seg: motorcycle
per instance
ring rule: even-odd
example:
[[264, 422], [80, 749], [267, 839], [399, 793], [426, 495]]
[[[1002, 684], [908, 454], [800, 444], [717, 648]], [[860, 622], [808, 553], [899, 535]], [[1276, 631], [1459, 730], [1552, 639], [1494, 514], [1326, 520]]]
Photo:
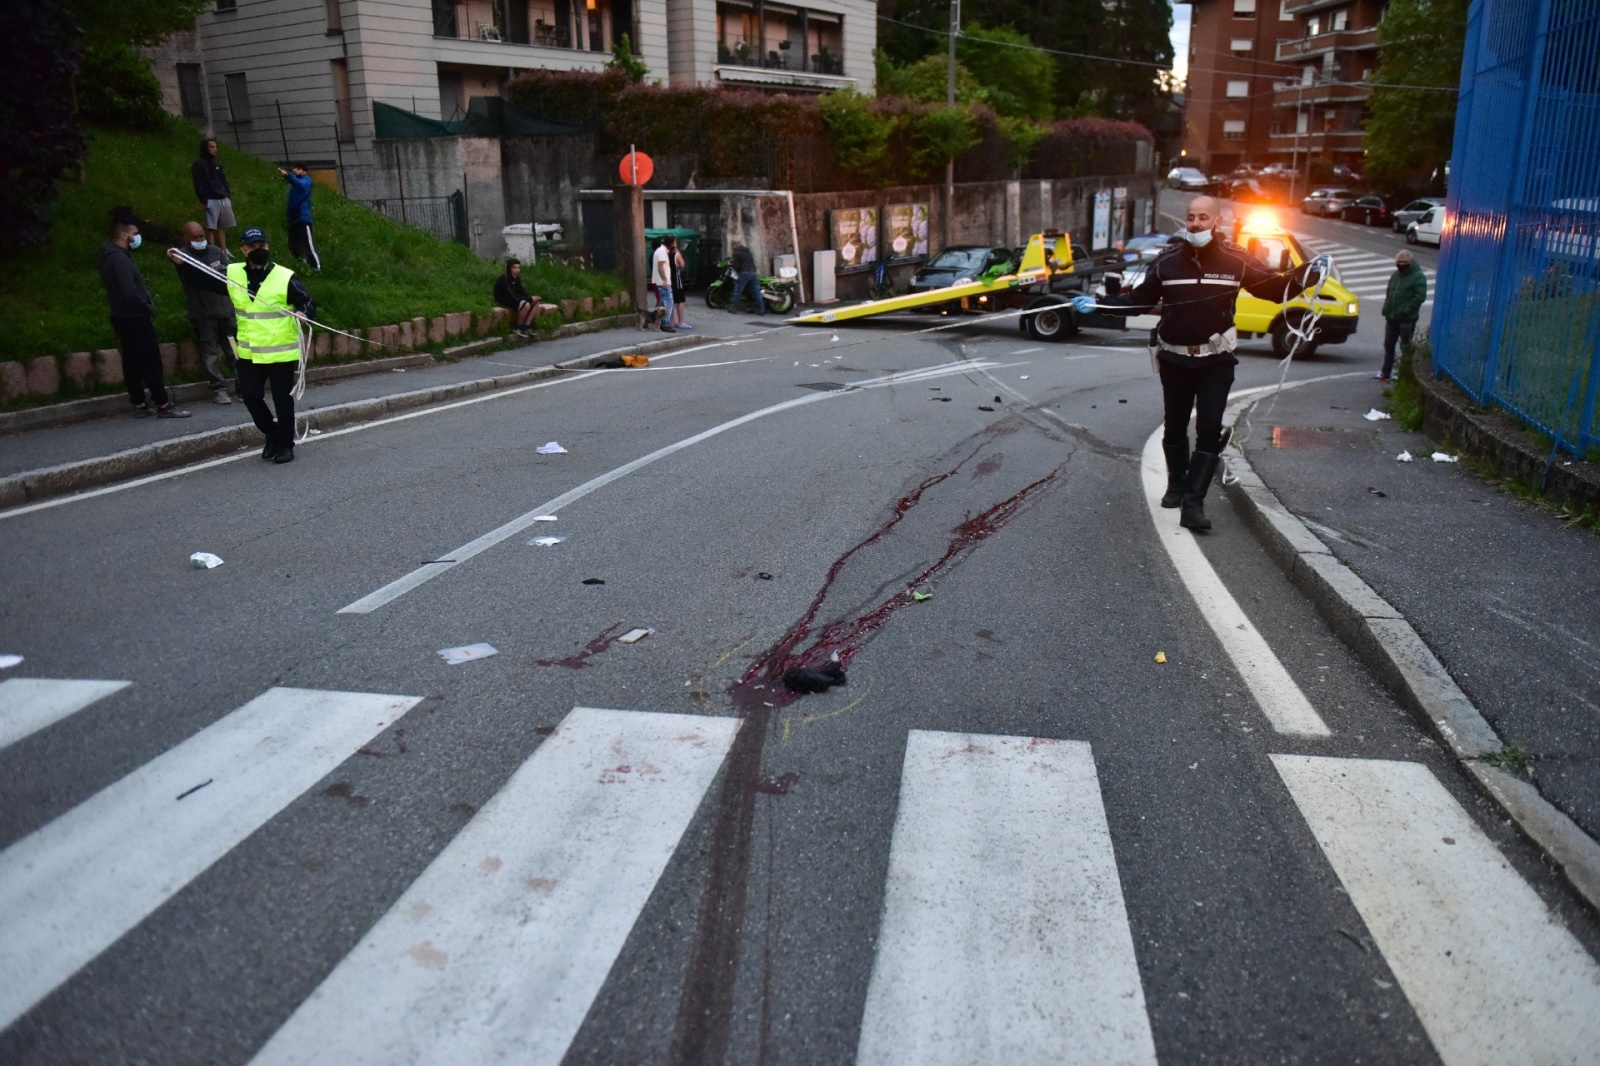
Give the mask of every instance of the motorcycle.
[[[758, 276], [758, 282], [763, 299], [768, 310], [777, 314], [787, 314], [795, 306], [798, 271], [792, 267], [784, 267], [778, 277]], [[738, 274], [727, 259], [717, 262], [718, 278], [707, 287], [706, 300], [708, 307], [719, 310], [729, 307], [736, 288]]]

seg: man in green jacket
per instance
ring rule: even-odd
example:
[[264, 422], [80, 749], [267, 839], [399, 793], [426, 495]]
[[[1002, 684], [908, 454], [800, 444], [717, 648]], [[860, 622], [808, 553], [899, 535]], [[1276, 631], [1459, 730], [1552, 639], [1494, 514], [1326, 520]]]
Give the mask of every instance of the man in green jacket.
[[1384, 360], [1381, 371], [1372, 377], [1386, 384], [1391, 380], [1395, 359], [1397, 343], [1401, 344], [1404, 352], [1409, 356], [1420, 311], [1428, 296], [1426, 278], [1422, 269], [1414, 264], [1411, 252], [1403, 249], [1398, 251], [1395, 258], [1396, 272], [1390, 277], [1381, 313], [1385, 319]]

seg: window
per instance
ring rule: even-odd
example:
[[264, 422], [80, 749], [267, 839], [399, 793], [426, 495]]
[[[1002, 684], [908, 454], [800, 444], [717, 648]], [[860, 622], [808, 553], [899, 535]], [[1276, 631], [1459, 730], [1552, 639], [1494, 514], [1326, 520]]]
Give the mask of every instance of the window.
[[246, 73], [225, 74], [226, 97], [228, 101], [231, 123], [244, 124], [252, 121]]
[[839, 75], [844, 74], [842, 17], [836, 14], [775, 3], [756, 4], [747, 0], [722, 0], [717, 5], [717, 64]]
[[341, 0], [324, 0], [325, 6], [327, 32], [331, 34], [342, 32]]
[[1224, 139], [1243, 139], [1245, 132], [1245, 121], [1241, 119], [1234, 119], [1223, 121], [1223, 133]]
[[176, 70], [182, 118], [204, 120], [206, 116], [206, 111], [201, 69], [198, 64], [176, 64]]
[[1248, 38], [1237, 38], [1231, 40], [1230, 47], [1230, 51], [1235, 55], [1248, 55], [1253, 49], [1253, 40]]
[[1252, 18], [1256, 15], [1256, 0], [1233, 0], [1233, 12], [1235, 17]]
[[1307, 20], [1306, 27], [1306, 37], [1314, 37], [1319, 35], [1323, 32], [1322, 22], [1320, 16], [1316, 16]]
[[1349, 13], [1347, 9], [1334, 12], [1332, 18], [1333, 19], [1332, 26], [1332, 31], [1342, 31], [1348, 28], [1348, 17]]
[[1288, 0], [1280, 0], [1280, 4], [1279, 15], [1280, 21], [1290, 21], [1294, 20], [1296, 16], [1287, 10], [1287, 6]]
[[1228, 99], [1233, 100], [1241, 100], [1250, 95], [1250, 81], [1230, 81], [1228, 84]]
[[353, 112], [350, 83], [347, 60], [341, 58], [330, 61], [336, 111], [336, 136], [340, 142], [354, 142]]
[[236, 9], [236, 0], [216, 0], [215, 9], [218, 13], [233, 13]]

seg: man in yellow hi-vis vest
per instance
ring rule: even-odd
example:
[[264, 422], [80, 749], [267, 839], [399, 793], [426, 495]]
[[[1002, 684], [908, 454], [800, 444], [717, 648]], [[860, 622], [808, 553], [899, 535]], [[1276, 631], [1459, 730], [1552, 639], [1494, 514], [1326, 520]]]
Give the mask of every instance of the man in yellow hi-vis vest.
[[[231, 285], [226, 286], [235, 307], [238, 327], [236, 371], [239, 395], [267, 440], [261, 458], [279, 463], [293, 462], [296, 424], [293, 393], [300, 360], [300, 317], [315, 317], [315, 303], [291, 270], [272, 262], [265, 233], [259, 228], [249, 228], [240, 238], [245, 261], [226, 268]], [[263, 396], [270, 383], [274, 407], [268, 409]]]

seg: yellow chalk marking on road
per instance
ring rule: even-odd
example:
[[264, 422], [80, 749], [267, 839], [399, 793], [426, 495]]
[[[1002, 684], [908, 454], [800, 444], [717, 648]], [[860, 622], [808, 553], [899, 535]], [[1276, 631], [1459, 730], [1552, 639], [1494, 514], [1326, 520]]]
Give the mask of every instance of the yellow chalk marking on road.
[[802, 726], [816, 722], [837, 717], [842, 715], [856, 707], [869, 697], [873, 689], [874, 681], [869, 678], [865, 692], [858, 698], [841, 708], [831, 711], [814, 715], [802, 716], [790, 716], [785, 718], [782, 745], [786, 745], [790, 737], [792, 727], [796, 725]]

